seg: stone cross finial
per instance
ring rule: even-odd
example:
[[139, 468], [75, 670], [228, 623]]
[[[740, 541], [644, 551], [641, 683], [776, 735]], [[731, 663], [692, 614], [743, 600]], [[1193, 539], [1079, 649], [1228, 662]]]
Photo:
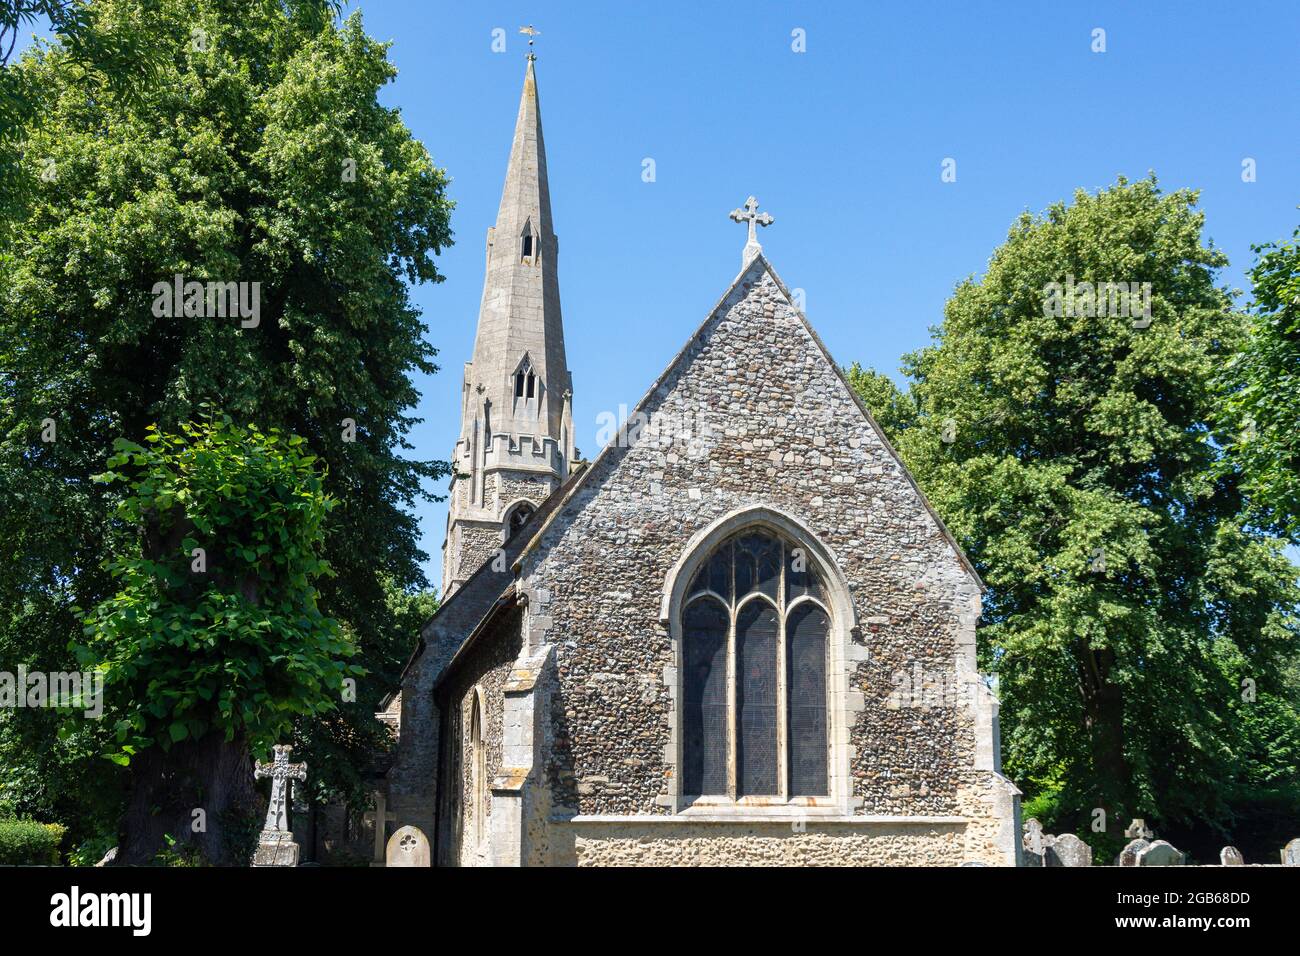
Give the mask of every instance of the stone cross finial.
[[739, 223], [744, 222], [748, 223], [748, 239], [742, 255], [742, 269], [762, 250], [756, 238], [756, 225], [768, 226], [773, 223], [774, 219], [769, 213], [757, 213], [758, 202], [754, 196], [750, 196], [743, 207], [733, 210], [730, 214], [730, 218]]
[[271, 778], [272, 782], [272, 791], [263, 831], [280, 832], [287, 832], [286, 806], [288, 781], [292, 779], [302, 781], [306, 780], [306, 763], [293, 764], [289, 762], [292, 745], [274, 745], [274, 761], [270, 764], [258, 762], [255, 767], [255, 779]]

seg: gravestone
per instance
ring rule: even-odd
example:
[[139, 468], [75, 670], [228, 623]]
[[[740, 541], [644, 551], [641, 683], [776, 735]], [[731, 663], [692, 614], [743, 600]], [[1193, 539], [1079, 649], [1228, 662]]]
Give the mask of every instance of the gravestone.
[[1134, 818], [1123, 834], [1130, 839], [1140, 839], [1149, 841], [1155, 834], [1146, 827], [1144, 818]]
[[1157, 840], [1141, 851], [1137, 857], [1137, 865], [1145, 867], [1150, 866], [1176, 866], [1183, 865], [1184, 855], [1164, 840]]
[[1087, 867], [1092, 865], [1092, 851], [1090, 846], [1073, 834], [1067, 833], [1056, 836], [1048, 849], [1045, 856], [1045, 865], [1051, 867]]
[[1134, 867], [1139, 865], [1138, 860], [1138, 855], [1150, 845], [1149, 840], [1139, 838], [1132, 840], [1122, 849], [1115, 862], [1115, 866], [1128, 867]]
[[1024, 825], [1024, 833], [1022, 839], [1024, 866], [1031, 867], [1040, 867], [1044, 865], [1044, 852], [1047, 839], [1043, 833], [1041, 824], [1034, 818], [1029, 818]]
[[374, 795], [376, 807], [375, 811], [367, 812], [364, 816], [364, 820], [372, 824], [374, 828], [374, 842], [373, 857], [371, 867], [384, 867], [386, 862], [386, 823], [395, 818], [386, 812], [386, 795], [381, 791], [375, 791]]
[[1239, 866], [1244, 865], [1244, 859], [1242, 854], [1236, 847], [1230, 846], [1224, 846], [1220, 853], [1221, 866]]
[[1282, 865], [1289, 866], [1300, 866], [1300, 837], [1290, 841], [1281, 851], [1281, 859]]
[[430, 847], [427, 839], [419, 828], [408, 825], [398, 829], [388, 841], [386, 851], [386, 867], [430, 867]]
[[274, 761], [270, 764], [257, 763], [255, 767], [255, 778], [271, 778], [272, 790], [266, 818], [252, 862], [253, 867], [270, 866], [297, 866], [299, 861], [299, 847], [292, 832], [288, 830], [286, 808], [288, 800], [289, 780], [306, 780], [306, 765], [302, 763], [294, 764], [289, 762], [292, 745], [274, 745]]

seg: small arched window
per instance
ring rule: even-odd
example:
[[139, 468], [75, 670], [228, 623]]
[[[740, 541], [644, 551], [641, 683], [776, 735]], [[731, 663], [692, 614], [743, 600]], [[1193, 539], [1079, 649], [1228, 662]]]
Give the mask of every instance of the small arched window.
[[805, 549], [768, 531], [751, 529], [723, 541], [700, 565], [688, 589], [680, 617], [682, 644], [682, 792], [689, 796], [815, 797], [828, 795], [827, 666], [830, 619], [821, 582]]
[[486, 750], [483, 735], [481, 698], [476, 690], [472, 695], [470, 726], [470, 823], [472, 840], [471, 845], [476, 846], [482, 842], [485, 837], [485, 825], [488, 798]]
[[513, 392], [516, 400], [522, 399], [531, 400], [538, 397], [540, 380], [526, 357], [513, 375]]
[[521, 260], [531, 260], [534, 254], [535, 240], [531, 227], [531, 222], [526, 222], [521, 237]]
[[524, 526], [535, 512], [535, 508], [531, 503], [523, 502], [510, 511], [506, 524], [506, 541], [512, 540]]

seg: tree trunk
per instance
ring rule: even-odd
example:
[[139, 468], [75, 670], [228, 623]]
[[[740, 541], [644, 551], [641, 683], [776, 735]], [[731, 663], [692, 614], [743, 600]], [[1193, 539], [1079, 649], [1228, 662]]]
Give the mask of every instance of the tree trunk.
[[175, 841], [172, 849], [184, 855], [198, 854], [196, 862], [224, 866], [247, 866], [261, 823], [260, 802], [254, 786], [253, 765], [246, 740], [226, 741], [221, 734], [210, 733], [199, 741], [183, 741], [164, 753], [157, 745], [142, 751], [132, 762], [132, 786], [115, 863], [119, 865], [147, 865], [168, 846], [167, 835]]
[[1122, 690], [1109, 679], [1114, 663], [1114, 651], [1108, 647], [1096, 651], [1084, 640], [1079, 650], [1085, 725], [1091, 757], [1097, 805], [1103, 807], [1110, 818], [1119, 818], [1133, 809], [1129, 804], [1131, 793], [1131, 777], [1124, 751], [1124, 711]]

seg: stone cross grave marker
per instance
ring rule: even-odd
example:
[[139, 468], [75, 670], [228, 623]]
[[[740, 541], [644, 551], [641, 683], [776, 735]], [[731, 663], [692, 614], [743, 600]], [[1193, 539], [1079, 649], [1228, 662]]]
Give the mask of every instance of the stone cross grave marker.
[[377, 790], [374, 795], [376, 809], [365, 814], [363, 820], [374, 824], [374, 837], [372, 866], [383, 866], [385, 862], [386, 832], [386, 825], [388, 821], [394, 819], [393, 815], [386, 814], [386, 798], [383, 792]]
[[286, 812], [289, 780], [306, 780], [306, 763], [293, 764], [288, 760], [293, 747], [289, 745], [275, 745], [273, 762], [269, 764], [257, 763], [255, 767], [255, 779], [272, 779], [272, 790], [266, 818], [253, 859], [253, 866], [294, 866], [298, 864], [299, 848], [287, 826], [287, 816]]
[[1024, 825], [1024, 834], [1022, 840], [1022, 846], [1026, 854], [1026, 866], [1044, 866], [1043, 856], [1044, 852], [1044, 836], [1041, 824], [1036, 818], [1030, 818]]
[[386, 861], [387, 867], [430, 867], [430, 847], [427, 839], [419, 828], [408, 825], [397, 830], [387, 842]]
[[272, 782], [272, 791], [263, 831], [280, 832], [288, 832], [286, 811], [289, 780], [306, 781], [306, 763], [293, 764], [289, 761], [292, 745], [275, 745], [272, 764], [257, 763], [255, 770], [255, 778], [260, 779], [270, 778]]
[[1130, 839], [1141, 839], [1150, 841], [1155, 834], [1146, 827], [1144, 818], [1134, 818], [1123, 834]]

